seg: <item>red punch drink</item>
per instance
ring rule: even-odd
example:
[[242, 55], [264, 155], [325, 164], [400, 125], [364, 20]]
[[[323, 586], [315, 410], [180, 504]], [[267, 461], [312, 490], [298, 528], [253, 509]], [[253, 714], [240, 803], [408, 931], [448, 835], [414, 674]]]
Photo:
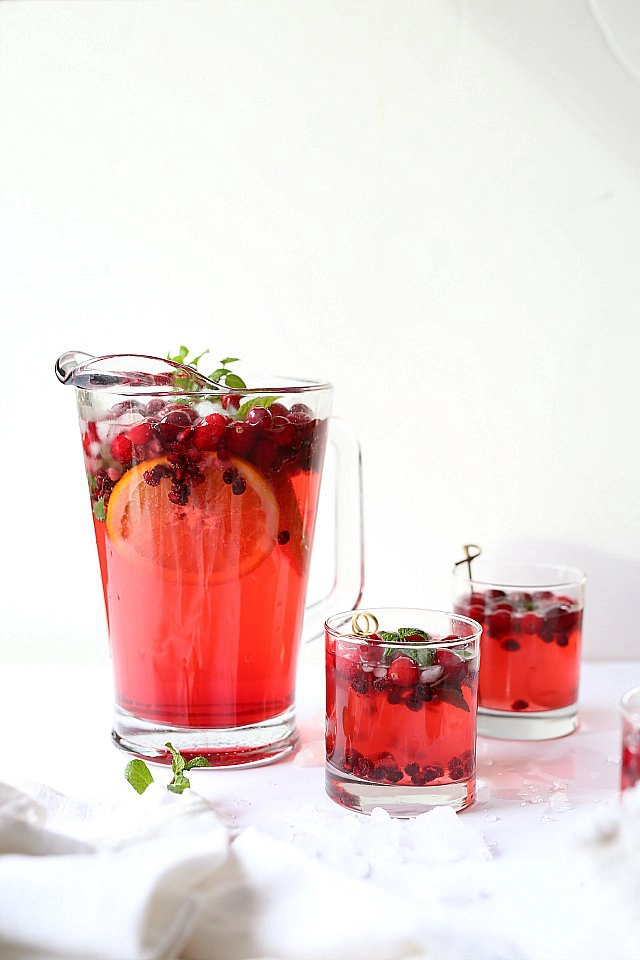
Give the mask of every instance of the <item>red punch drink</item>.
[[621, 790], [625, 790], [640, 782], [640, 686], [626, 692], [621, 702], [621, 709], [623, 729], [622, 737]]
[[489, 579], [489, 561], [475, 560], [470, 581], [466, 571], [457, 573], [455, 611], [479, 621], [483, 628], [478, 701], [479, 707], [478, 729], [482, 734], [520, 739], [544, 739], [571, 733], [576, 726], [583, 606], [583, 577], [579, 571], [522, 564], [492, 564], [494, 580]]
[[[58, 360], [58, 379], [75, 385], [109, 630], [116, 704], [113, 738], [126, 751], [170, 763], [167, 740], [186, 757], [203, 754], [213, 766], [268, 762], [292, 750], [297, 742], [294, 711], [295, 677], [332, 391], [331, 385], [281, 379], [278, 386], [250, 390], [228, 379], [225, 387], [178, 362], [144, 357], [87, 358], [73, 353]], [[336, 517], [358, 516], [358, 503], [342, 503], [340, 458], [346, 450], [357, 470], [357, 444], [345, 435], [337, 446], [336, 492], [341, 502]], [[353, 554], [340, 560], [341, 590]], [[346, 541], [344, 526], [336, 534], [337, 549]]]
[[[340, 804], [365, 812], [381, 805], [394, 815], [410, 815], [444, 803], [460, 810], [469, 805], [475, 797], [475, 752], [479, 627], [473, 621], [436, 611], [412, 610], [384, 610], [340, 615], [327, 621], [326, 642], [327, 707], [326, 711], [327, 791]], [[376, 629], [364, 636], [357, 632], [365, 617], [375, 618]]]

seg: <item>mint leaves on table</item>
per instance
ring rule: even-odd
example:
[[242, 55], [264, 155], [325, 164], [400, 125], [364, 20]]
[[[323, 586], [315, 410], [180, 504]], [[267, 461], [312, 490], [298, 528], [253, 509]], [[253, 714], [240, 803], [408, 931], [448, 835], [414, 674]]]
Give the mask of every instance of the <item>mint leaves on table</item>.
[[[238, 358], [226, 357], [219, 361], [219, 367], [207, 375], [209, 379], [232, 389], [243, 389], [247, 386], [242, 378], [229, 369], [229, 364], [238, 362]], [[175, 355], [167, 354], [167, 359], [172, 361], [197, 370], [199, 361], [209, 352], [208, 348], [191, 360], [187, 360], [190, 350], [182, 344]], [[178, 390], [190, 392], [200, 389], [200, 383], [194, 378], [190, 377], [186, 371], [185, 375], [175, 374], [174, 383]]]
[[[165, 745], [171, 754], [172, 758], [172, 770], [173, 776], [167, 788], [170, 792], [181, 794], [192, 785], [185, 773], [197, 767], [209, 767], [210, 763], [204, 756], [197, 756], [187, 761], [168, 741]], [[125, 769], [125, 778], [138, 793], [142, 794], [153, 781], [153, 777], [147, 765], [143, 760], [135, 758], [128, 763]]]

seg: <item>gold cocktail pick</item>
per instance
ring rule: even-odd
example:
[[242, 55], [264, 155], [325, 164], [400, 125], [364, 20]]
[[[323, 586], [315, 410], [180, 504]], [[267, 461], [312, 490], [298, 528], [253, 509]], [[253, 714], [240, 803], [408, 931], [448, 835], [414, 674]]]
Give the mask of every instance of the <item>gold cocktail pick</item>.
[[377, 632], [379, 625], [377, 618], [369, 612], [365, 611], [358, 611], [352, 615], [351, 622], [351, 632], [357, 636], [369, 636]]
[[455, 567], [459, 566], [463, 564], [467, 564], [468, 570], [468, 574], [470, 581], [472, 578], [472, 570], [471, 565], [472, 561], [480, 555], [482, 551], [480, 546], [475, 544], [465, 544], [463, 547], [465, 553], [465, 557], [455, 563]]

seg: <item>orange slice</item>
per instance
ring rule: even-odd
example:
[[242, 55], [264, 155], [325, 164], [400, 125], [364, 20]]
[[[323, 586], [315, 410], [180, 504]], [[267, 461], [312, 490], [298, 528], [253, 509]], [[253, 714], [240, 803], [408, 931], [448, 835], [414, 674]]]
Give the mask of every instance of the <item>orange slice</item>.
[[[114, 487], [109, 501], [106, 521], [109, 540], [122, 557], [163, 575], [190, 583], [217, 584], [240, 578], [254, 569], [268, 557], [277, 543], [279, 512], [275, 496], [266, 479], [251, 465], [235, 458], [222, 462], [213, 454], [204, 458], [200, 465], [206, 481], [192, 488], [187, 504], [183, 506], [172, 504], [168, 498], [170, 480], [163, 480], [155, 487], [146, 483], [142, 474], [158, 465], [170, 466], [166, 458], [145, 461], [126, 472]], [[230, 485], [223, 483], [222, 474], [229, 467], [235, 467], [247, 483], [244, 493], [234, 496]]]

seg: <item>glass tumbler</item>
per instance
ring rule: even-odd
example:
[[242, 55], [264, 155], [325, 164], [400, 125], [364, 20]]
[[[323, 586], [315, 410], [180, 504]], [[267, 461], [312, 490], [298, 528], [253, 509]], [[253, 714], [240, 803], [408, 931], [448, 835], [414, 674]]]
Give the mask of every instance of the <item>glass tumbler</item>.
[[366, 814], [380, 806], [393, 816], [413, 816], [444, 804], [461, 811], [475, 799], [477, 689], [481, 625], [469, 618], [437, 610], [397, 609], [344, 612], [326, 621], [326, 789], [329, 796], [343, 806]]
[[482, 653], [478, 698], [478, 733], [490, 737], [525, 740], [544, 740], [568, 735], [576, 729], [578, 721], [578, 692], [585, 576], [578, 568], [516, 561], [496, 561], [474, 559], [470, 575], [466, 565], [456, 566], [454, 609], [459, 613], [474, 618], [482, 624]]
[[640, 781], [640, 686], [628, 691], [623, 697], [621, 703], [622, 727], [622, 750], [621, 789], [624, 790], [633, 786]]

